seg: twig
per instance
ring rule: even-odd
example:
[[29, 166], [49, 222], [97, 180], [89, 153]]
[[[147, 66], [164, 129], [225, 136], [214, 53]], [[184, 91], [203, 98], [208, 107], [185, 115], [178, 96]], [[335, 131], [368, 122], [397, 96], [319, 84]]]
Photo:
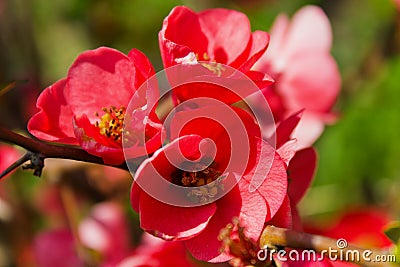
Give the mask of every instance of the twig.
[[15, 88], [16, 84], [16, 82], [15, 81], [10, 83], [4, 87], [0, 89], [0, 97], [5, 94], [12, 89]]
[[[32, 154], [27, 153], [26, 155], [17, 161], [8, 168], [4, 172], [0, 174], [0, 179], [13, 170], [27, 161], [33, 159], [33, 155], [44, 160], [46, 158], [57, 158], [74, 160], [111, 166], [122, 169], [128, 170], [127, 166], [125, 163], [117, 166], [105, 164], [101, 158], [88, 153], [84, 150], [76, 147], [56, 145], [44, 142], [36, 139], [30, 138], [14, 132], [4, 127], [0, 127], [0, 140], [9, 143], [17, 145], [24, 148], [32, 153]], [[33, 161], [32, 164], [27, 166], [27, 168], [32, 168], [36, 170], [35, 166], [37, 167]], [[41, 174], [38, 171], [37, 174]], [[40, 160], [39, 163], [40, 166]]]
[[[267, 226], [263, 232], [260, 241], [261, 248], [267, 248], [286, 247], [305, 250], [312, 250], [327, 257], [331, 255], [336, 256], [336, 260], [342, 259], [342, 260], [355, 263], [362, 266], [374, 267], [385, 266], [390, 266], [390, 261], [384, 262], [382, 256], [392, 256], [386, 258], [392, 260], [392, 264], [395, 259], [394, 256], [390, 255], [388, 250], [371, 249], [371, 250], [345, 243], [340, 244], [340, 240], [346, 242], [344, 239], [338, 240], [322, 236], [310, 234], [272, 226]], [[328, 254], [329, 250], [334, 254]]]

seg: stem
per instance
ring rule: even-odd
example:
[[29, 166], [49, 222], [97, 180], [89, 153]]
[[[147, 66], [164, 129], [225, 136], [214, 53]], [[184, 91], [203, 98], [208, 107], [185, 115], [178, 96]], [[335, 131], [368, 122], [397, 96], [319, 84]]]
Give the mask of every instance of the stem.
[[88, 267], [91, 266], [95, 266], [94, 261], [82, 243], [79, 236], [79, 221], [80, 223], [79, 216], [80, 216], [79, 211], [79, 207], [76, 198], [72, 189], [65, 185], [60, 185], [60, 189], [61, 197], [65, 210], [66, 216], [68, 221], [69, 227], [73, 235], [76, 252], [80, 260], [86, 264], [84, 265]]
[[[389, 250], [369, 249], [361, 248], [350, 244], [340, 249], [338, 246], [338, 240], [322, 236], [309, 234], [272, 226], [267, 226], [264, 230], [261, 236], [260, 243], [261, 248], [272, 247], [287, 247], [297, 249], [303, 249], [312, 250], [325, 256], [326, 257], [330, 255], [326, 252], [332, 251], [332, 255], [340, 258], [340, 255], [343, 255], [343, 260], [363, 266], [372, 266], [376, 267], [383, 266], [388, 266], [389, 262], [383, 262], [373, 261], [378, 256], [389, 255]], [[360, 259], [353, 255], [358, 254]]]
[[[99, 164], [106, 165], [101, 158], [88, 153], [84, 150], [76, 147], [55, 145], [31, 138], [22, 135], [14, 132], [4, 127], [0, 126], [0, 140], [9, 143], [17, 145], [24, 148], [29, 151], [35, 153], [39, 153], [45, 157], [43, 158], [56, 158], [67, 159]], [[121, 169], [128, 170], [126, 164], [122, 164], [117, 166], [113, 165], [108, 165]], [[19, 164], [20, 166], [23, 162]]]

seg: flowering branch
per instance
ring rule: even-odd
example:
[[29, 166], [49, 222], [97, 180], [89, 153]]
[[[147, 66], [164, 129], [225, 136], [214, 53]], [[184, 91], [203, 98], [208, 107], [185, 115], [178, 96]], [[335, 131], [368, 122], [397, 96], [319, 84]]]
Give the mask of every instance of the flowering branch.
[[[339, 240], [317, 235], [310, 234], [273, 226], [267, 226], [262, 233], [260, 240], [260, 248], [266, 248], [287, 247], [297, 249], [312, 250], [325, 256], [329, 256], [328, 251], [334, 252], [333, 256], [338, 256], [338, 254], [343, 255], [342, 259], [363, 266], [372, 266], [376, 267], [383, 266], [388, 266], [388, 262], [383, 261], [382, 256], [390, 256], [390, 250], [368, 249], [358, 247], [347, 243], [341, 244]], [[378, 260], [382, 258], [382, 262]], [[346, 242], [344, 239], [342, 241]]]
[[[32, 162], [24, 167], [24, 168], [36, 170], [33, 175], [40, 176], [42, 167], [44, 167], [43, 162], [44, 158], [58, 158], [74, 160], [105, 165], [101, 158], [90, 154], [83, 150], [75, 147], [54, 145], [16, 133], [4, 127], [0, 127], [0, 140], [9, 143], [17, 145], [29, 151], [22, 158], [18, 160], [8, 168], [4, 172], [0, 174], [0, 179], [19, 166], [30, 160]], [[122, 164], [117, 166], [111, 165], [114, 167], [127, 170], [126, 164]]]

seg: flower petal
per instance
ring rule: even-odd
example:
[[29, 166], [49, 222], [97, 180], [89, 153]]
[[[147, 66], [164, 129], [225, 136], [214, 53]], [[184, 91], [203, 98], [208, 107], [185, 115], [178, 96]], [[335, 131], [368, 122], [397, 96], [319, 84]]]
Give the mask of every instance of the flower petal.
[[277, 151], [280, 156], [287, 166], [288, 166], [291, 159], [292, 159], [296, 152], [297, 146], [297, 139], [292, 139], [281, 146]]
[[187, 7], [179, 6], [174, 8], [164, 20], [162, 29], [159, 34], [160, 49], [165, 69], [166, 68], [177, 64], [176, 59], [183, 58], [189, 54], [190, 52], [201, 53], [207, 52], [208, 41], [202, 30], [199, 20], [198, 15]]
[[293, 224], [291, 203], [289, 198], [287, 194], [281, 206], [275, 215], [271, 220], [267, 222], [269, 225], [273, 225], [279, 227], [288, 228], [292, 228]]
[[302, 116], [303, 111], [300, 111], [280, 122], [276, 130], [276, 147], [279, 148], [288, 141], [289, 141], [292, 134], [294, 130], [298, 124]]
[[258, 240], [264, 226], [265, 220], [268, 216], [268, 213], [270, 209], [267, 202], [265, 200], [265, 196], [261, 195], [258, 191], [252, 192], [251, 193], [249, 189], [250, 185], [247, 180], [241, 179], [238, 184], [239, 185], [242, 202], [241, 209], [239, 217], [241, 224], [245, 229], [246, 236], [254, 241]]
[[141, 228], [154, 235], [167, 240], [182, 240], [191, 238], [198, 234], [205, 229], [209, 221], [216, 211], [216, 205], [213, 203], [203, 206], [193, 207], [181, 207], [168, 205], [161, 202], [144, 193], [142, 193], [140, 197], [139, 211]]
[[40, 139], [53, 142], [58, 142], [66, 144], [78, 144], [78, 143], [74, 135], [73, 124], [73, 114], [64, 96], [64, 89], [66, 80], [62, 79], [45, 89], [40, 95], [35, 106], [41, 110], [31, 118], [28, 123], [28, 130], [31, 134]]
[[324, 112], [329, 111], [332, 107], [336, 100], [340, 89], [341, 81], [339, 72], [336, 63], [331, 55], [327, 52], [321, 52], [309, 50], [306, 52], [302, 52], [293, 57], [291, 63], [281, 77], [281, 81], [276, 84], [277, 91], [282, 97], [289, 110], [296, 111], [304, 108], [308, 110]]
[[294, 130], [291, 137], [297, 139], [297, 149], [299, 150], [310, 146], [320, 137], [324, 130], [326, 122], [331, 120], [332, 115], [330, 114], [317, 113], [309, 111], [304, 111], [302, 118], [297, 126]]
[[245, 62], [245, 63], [240, 66], [239, 70], [245, 73], [251, 69], [251, 68], [260, 57], [264, 54], [267, 49], [269, 43], [270, 37], [268, 33], [263, 31], [256, 31], [252, 33], [251, 40], [251, 46], [249, 49], [249, 53], [248, 57], [249, 57]]
[[332, 41], [332, 33], [330, 23], [328, 18], [322, 9], [316, 6], [305, 6], [296, 12], [291, 21], [291, 24], [287, 34], [285, 50], [289, 53], [289, 57], [298, 51], [319, 51], [330, 52]]
[[261, 58], [256, 62], [253, 68], [255, 70], [270, 74], [272, 75], [271, 70], [277, 71], [283, 69], [286, 63], [286, 60], [282, 54], [282, 48], [284, 47], [287, 30], [289, 26], [289, 19], [285, 14], [280, 14], [275, 20], [271, 28], [270, 33], [270, 39], [269, 46], [267, 52], [263, 54]]
[[144, 53], [136, 49], [132, 49], [128, 54], [128, 56], [132, 62], [135, 68], [135, 73], [136, 77], [134, 81], [134, 87], [137, 89], [148, 79], [154, 75], [155, 75], [155, 71], [151, 63]]
[[241, 199], [239, 188], [236, 186], [225, 196], [217, 201], [217, 210], [207, 226], [207, 228], [197, 236], [185, 241], [186, 247], [196, 259], [211, 262], [220, 262], [227, 261], [233, 257], [220, 251], [222, 244], [217, 238], [220, 232], [228, 223], [232, 223], [232, 219], [239, 216], [242, 204], [242, 197]]
[[246, 15], [238, 11], [220, 8], [206, 10], [199, 13], [199, 20], [203, 31], [209, 42], [207, 53], [211, 60], [214, 60], [219, 63], [230, 65], [244, 52], [251, 39], [251, 34], [250, 23]]
[[290, 198], [293, 203], [297, 204], [301, 199], [310, 185], [315, 172], [316, 166], [317, 157], [316, 152], [313, 148], [307, 148], [297, 152], [290, 162], [288, 167], [289, 179], [290, 180], [288, 193]]
[[122, 148], [115, 145], [117, 144], [112, 144], [113, 142], [106, 137], [101, 135], [97, 127], [91, 124], [88, 118], [84, 115], [74, 119], [74, 130], [76, 137], [79, 142], [80, 146], [89, 153], [102, 158], [105, 164], [116, 165], [122, 164], [125, 160]]
[[102, 47], [97, 49], [84, 52], [75, 60], [69, 71], [67, 79], [65, 96], [74, 114], [78, 116], [86, 114], [92, 123], [98, 119], [95, 115], [96, 111], [100, 113], [103, 107], [107, 107], [114, 106], [118, 108], [122, 106], [126, 107], [136, 90], [134, 86], [135, 82], [135, 74], [134, 70], [136, 67], [128, 57], [120, 52], [110, 48]]
[[[268, 148], [269, 145], [264, 141], [263, 141], [266, 148], [260, 151], [260, 147], [257, 152], [257, 163], [252, 171], [248, 174], [243, 177], [247, 182], [252, 183], [254, 179], [259, 180], [259, 177], [254, 178], [253, 175], [260, 175], [265, 174], [268, 170], [264, 168], [270, 167], [267, 177], [261, 180], [262, 184], [261, 182], [256, 189], [253, 184], [251, 188], [253, 190], [255, 189], [265, 200], [269, 208], [269, 212], [266, 217], [266, 220], [270, 220], [276, 213], [279, 209], [282, 204], [286, 195], [287, 189], [287, 176], [285, 164], [281, 158], [278, 153], [274, 152], [272, 148]], [[272, 159], [270, 153], [274, 153], [274, 157], [273, 155]], [[271, 166], [270, 160], [273, 160]]]

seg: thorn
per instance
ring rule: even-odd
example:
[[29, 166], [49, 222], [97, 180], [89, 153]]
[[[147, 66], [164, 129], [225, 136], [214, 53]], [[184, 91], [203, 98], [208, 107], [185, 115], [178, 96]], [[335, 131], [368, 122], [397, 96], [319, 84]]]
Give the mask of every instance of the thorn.
[[27, 165], [22, 166], [22, 169], [32, 169], [34, 170], [33, 175], [39, 177], [40, 177], [44, 166], [44, 161], [45, 157], [43, 154], [37, 153], [29, 152], [26, 154], [29, 154], [30, 163], [26, 164]]

